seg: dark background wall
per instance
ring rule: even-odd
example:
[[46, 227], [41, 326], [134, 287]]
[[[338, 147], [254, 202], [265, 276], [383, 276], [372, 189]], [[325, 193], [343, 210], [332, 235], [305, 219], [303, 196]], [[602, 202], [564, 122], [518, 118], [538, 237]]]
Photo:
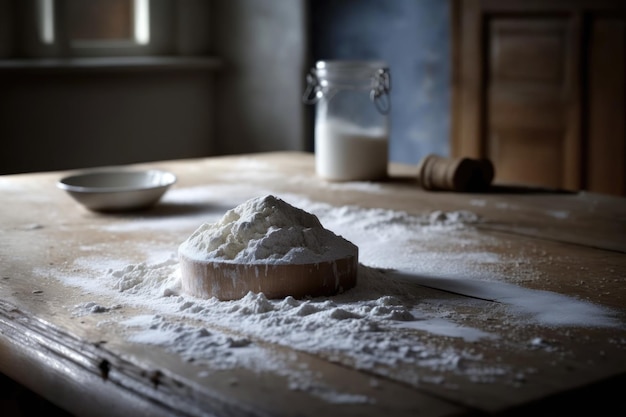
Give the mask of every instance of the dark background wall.
[[[172, 49], [167, 51], [181, 59], [172, 65], [152, 64], [139, 60], [139, 64], [119, 64], [120, 60], [113, 58], [95, 61], [83, 57], [82, 64], [62, 60], [45, 62], [39, 59], [48, 56], [56, 58], [62, 55], [55, 50], [48, 52], [40, 44], [28, 45], [27, 39], [37, 39], [35, 4], [33, 0], [0, 0], [0, 174], [80, 168], [209, 155], [215, 151], [213, 103], [215, 69], [210, 65], [200, 67], [194, 66], [193, 58], [202, 58], [210, 53], [209, 18], [211, 14], [209, 3], [202, 0], [188, 0], [179, 4], [163, 0], [158, 2], [167, 13], [178, 7], [169, 16], [177, 31], [171, 34]], [[192, 59], [191, 64], [184, 59]]]
[[[427, 153], [449, 154], [450, 63], [449, 0], [302, 0], [286, 2], [282, 0], [233, 0], [211, 3], [201, 0], [176, 3], [180, 15], [178, 52], [181, 56], [216, 57], [222, 64], [218, 70], [126, 71], [119, 73], [94, 69], [84, 73], [78, 68], [48, 74], [44, 69], [29, 73], [0, 71], [0, 144], [0, 173], [73, 168], [164, 159], [246, 152], [311, 149], [312, 126], [305, 123], [305, 111], [313, 110], [301, 102], [306, 72], [317, 59], [383, 59], [389, 63], [392, 76], [392, 116], [391, 160], [416, 164]], [[11, 8], [19, 0], [0, 0], [0, 62], [24, 58], [13, 53], [18, 38], [12, 36], [15, 16]]]
[[2, 146], [0, 153], [0, 174], [79, 168], [208, 155], [213, 151], [212, 108], [211, 92], [213, 88], [212, 72], [197, 70], [153, 70], [140, 72], [130, 69], [80, 71], [72, 68], [60, 68], [54, 72], [35, 70], [0, 71], [0, 142]]
[[395, 162], [416, 163], [428, 153], [449, 154], [451, 57], [450, 44], [450, 2], [445, 0], [316, 0], [310, 2], [311, 34], [311, 66], [316, 60], [331, 59], [381, 59], [389, 63], [392, 80], [392, 102], [390, 159]]
[[[34, 0], [0, 0], [0, 174], [47, 170], [66, 169], [223, 154], [305, 149], [305, 106], [301, 100], [304, 83], [306, 44], [306, 0], [234, 0], [210, 2], [205, 0], [159, 0], [159, 4], [171, 11], [173, 31], [172, 49], [168, 54], [173, 66], [164, 69], [145, 64], [112, 70], [87, 59], [90, 69], [66, 63], [48, 69], [40, 67], [38, 59], [17, 50], [22, 37], [13, 35], [13, 28], [35, 37], [35, 14], [13, 6], [20, 4], [34, 6]], [[215, 63], [196, 67], [195, 60], [203, 58]], [[25, 28], [18, 25], [25, 19], [32, 24]]]

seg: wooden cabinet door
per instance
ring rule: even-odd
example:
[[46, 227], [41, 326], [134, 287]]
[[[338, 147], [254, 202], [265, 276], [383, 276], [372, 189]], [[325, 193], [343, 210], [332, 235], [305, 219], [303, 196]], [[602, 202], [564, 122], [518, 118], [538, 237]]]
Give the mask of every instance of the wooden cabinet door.
[[582, 1], [459, 0], [453, 5], [456, 15], [454, 32], [455, 69], [453, 83], [454, 103], [452, 152], [454, 156], [490, 157], [496, 168], [496, 181], [575, 190], [581, 189], [618, 194], [626, 193], [626, 136], [623, 125], [626, 115], [624, 77], [626, 2], [614, 1]]
[[486, 25], [487, 36], [486, 75], [485, 153], [497, 165], [499, 181], [559, 187], [574, 188], [578, 186], [580, 169], [577, 156], [580, 150], [577, 141], [578, 120], [576, 116], [578, 103], [574, 93], [576, 86], [569, 74], [573, 69], [571, 64], [575, 53], [571, 46], [573, 36], [572, 23], [563, 17], [543, 18], [529, 17], [493, 17]]

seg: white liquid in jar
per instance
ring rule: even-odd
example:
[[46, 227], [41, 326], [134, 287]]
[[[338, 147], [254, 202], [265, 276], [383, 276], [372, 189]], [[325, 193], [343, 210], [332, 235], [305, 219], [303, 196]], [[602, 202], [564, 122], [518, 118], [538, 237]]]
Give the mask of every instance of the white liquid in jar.
[[382, 127], [365, 128], [340, 119], [335, 118], [316, 122], [315, 129], [315, 149], [316, 171], [320, 177], [330, 180], [344, 181], [351, 180], [374, 180], [386, 177], [388, 160], [388, 137], [387, 130]]

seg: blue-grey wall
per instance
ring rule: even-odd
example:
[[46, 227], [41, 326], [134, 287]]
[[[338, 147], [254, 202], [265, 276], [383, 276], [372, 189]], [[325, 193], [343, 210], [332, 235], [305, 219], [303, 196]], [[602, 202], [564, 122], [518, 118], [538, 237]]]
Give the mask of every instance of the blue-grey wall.
[[392, 102], [390, 159], [395, 162], [416, 163], [428, 153], [449, 155], [451, 70], [450, 31], [450, 3], [446, 0], [312, 0], [310, 4], [312, 61], [327, 59], [382, 59], [389, 64], [392, 80]]

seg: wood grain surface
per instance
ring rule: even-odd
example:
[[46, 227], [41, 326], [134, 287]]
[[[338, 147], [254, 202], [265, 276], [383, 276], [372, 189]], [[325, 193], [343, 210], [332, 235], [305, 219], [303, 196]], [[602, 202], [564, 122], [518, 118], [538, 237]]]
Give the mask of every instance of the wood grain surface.
[[[499, 186], [481, 194], [422, 191], [414, 181], [416, 167], [392, 165], [390, 178], [383, 183], [354, 185], [324, 182], [314, 176], [314, 160], [311, 154], [286, 152], [141, 164], [174, 172], [179, 180], [174, 189], [190, 190], [210, 184], [224, 192], [209, 200], [159, 204], [150, 211], [108, 216], [87, 211], [54, 186], [62, 172], [0, 176], [0, 371], [76, 415], [302, 415], [383, 415], [442, 416], [492, 414], [521, 415], [548, 410], [610, 412], [623, 411], [618, 399], [610, 397], [626, 376], [626, 200], [593, 193], [564, 193]], [[422, 331], [424, 343], [437, 352], [454, 348], [479, 358], [485, 369], [508, 369], [495, 383], [461, 373], [409, 364], [384, 364], [364, 371], [351, 358], [322, 351], [314, 354], [250, 336], [262, 351], [286, 359], [284, 371], [255, 372], [244, 366], [226, 370], [207, 369], [211, 377], [201, 376], [204, 368], [160, 347], [129, 341], [119, 322], [138, 315], [159, 313], [143, 307], [124, 306], [105, 325], [99, 315], [73, 315], [73, 306], [95, 299], [93, 293], [55, 277], [61, 274], [97, 283], [100, 278], [79, 262], [87, 254], [97, 254], [111, 261], [144, 262], [149, 252], [174, 250], [199, 225], [192, 222], [184, 228], [154, 230], [153, 223], [231, 209], [233, 196], [242, 185], [276, 193], [289, 193], [336, 207], [351, 206], [397, 210], [420, 216], [435, 211], [468, 210], [483, 220], [454, 240], [424, 242], [414, 250], [439, 253], [451, 260], [467, 251], [496, 254], [505, 261], [523, 255], [524, 265], [513, 262], [495, 265], [488, 281], [398, 273], [394, 278], [409, 285], [409, 290], [425, 309], [444, 305], [454, 309], [453, 320], [497, 337], [472, 341]], [[483, 297], [487, 289], [508, 285], [538, 294], [558, 294], [612, 309], [621, 325], [614, 327], [561, 327], [514, 323], [502, 307], [508, 301], [497, 296]], [[332, 389], [371, 399], [362, 403], [331, 403], [305, 389], [293, 389], [284, 374], [291, 368], [313, 370], [317, 378]], [[551, 348], [527, 348], [532, 339], [548, 340]], [[239, 337], [241, 332], [209, 325], [208, 330]], [[97, 300], [102, 305], [115, 304], [115, 297], [99, 294]], [[587, 397], [592, 392], [602, 396], [590, 410]]]
[[257, 293], [262, 292], [268, 298], [272, 299], [290, 296], [296, 298], [327, 296], [333, 295], [351, 289], [356, 285], [358, 269], [358, 256], [343, 257], [330, 261], [301, 264], [250, 264], [193, 259], [179, 253], [179, 259], [181, 271], [181, 282], [183, 292], [199, 298], [210, 298], [214, 297], [220, 300], [234, 300], [242, 298], [250, 291]]

